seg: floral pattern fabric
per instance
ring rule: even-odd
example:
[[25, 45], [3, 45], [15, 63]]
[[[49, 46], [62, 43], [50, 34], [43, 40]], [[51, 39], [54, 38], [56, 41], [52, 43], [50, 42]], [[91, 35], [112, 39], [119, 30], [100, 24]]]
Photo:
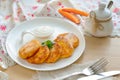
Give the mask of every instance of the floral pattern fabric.
[[[33, 19], [40, 16], [46, 16], [57, 17], [64, 18], [56, 11], [60, 8], [69, 7], [73, 7], [79, 9], [84, 10], [88, 12], [97, 8], [99, 3], [102, 1], [106, 2], [107, 3], [111, 0], [0, 0], [0, 54], [4, 54], [6, 53], [4, 49], [3, 48], [5, 41], [7, 35], [12, 28], [24, 21], [27, 20]], [[112, 6], [111, 10], [113, 13], [113, 20], [115, 29], [112, 35], [110, 36], [120, 36], [120, 0], [113, 0], [114, 2], [113, 6]], [[2, 58], [0, 56], [0, 62], [2, 62]]]

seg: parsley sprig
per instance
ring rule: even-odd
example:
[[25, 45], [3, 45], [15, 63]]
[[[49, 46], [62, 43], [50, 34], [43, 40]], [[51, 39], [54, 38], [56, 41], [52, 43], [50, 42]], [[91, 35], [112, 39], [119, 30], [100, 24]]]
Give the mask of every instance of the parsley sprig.
[[48, 46], [49, 49], [51, 49], [54, 43], [50, 40], [46, 40], [48, 41], [42, 42], [43, 47], [44, 46]]

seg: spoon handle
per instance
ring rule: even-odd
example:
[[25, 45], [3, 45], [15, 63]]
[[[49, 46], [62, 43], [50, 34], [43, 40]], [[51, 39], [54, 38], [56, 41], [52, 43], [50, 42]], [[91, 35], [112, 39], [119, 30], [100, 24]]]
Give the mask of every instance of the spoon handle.
[[113, 1], [110, 1], [108, 4], [107, 8], [110, 9], [112, 7], [113, 3]]

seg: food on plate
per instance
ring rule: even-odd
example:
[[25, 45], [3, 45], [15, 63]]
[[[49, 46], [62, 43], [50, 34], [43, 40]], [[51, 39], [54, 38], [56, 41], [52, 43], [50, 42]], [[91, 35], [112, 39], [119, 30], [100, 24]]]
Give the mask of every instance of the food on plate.
[[46, 45], [50, 50], [54, 44], [51, 40], [48, 40], [41, 43], [43, 44], [41, 45], [45, 46]]
[[38, 51], [41, 44], [40, 43], [38, 40], [30, 40], [32, 41], [28, 42], [19, 49], [19, 56], [24, 59], [25, 59], [32, 56]]
[[58, 11], [61, 15], [67, 18], [77, 24], [81, 23], [80, 22], [80, 20], [76, 15], [86, 16], [86, 17], [90, 15], [87, 13], [87, 12], [73, 8], [60, 8]]
[[47, 63], [53, 63], [57, 61], [57, 59], [58, 61], [61, 55], [61, 52], [60, 45], [57, 44], [59, 43], [54, 43], [54, 44], [50, 50], [50, 53], [49, 57], [44, 61]]
[[41, 43], [37, 40], [32, 40], [24, 45], [19, 49], [19, 56], [23, 59], [27, 60], [30, 63], [34, 64], [49, 63], [54, 63], [61, 59], [66, 58], [70, 58], [68, 57], [72, 56], [73, 53], [75, 49], [79, 44], [79, 40], [77, 36], [75, 34], [71, 33], [61, 33], [63, 34], [59, 34], [52, 42], [51, 40], [47, 40]]
[[54, 41], [58, 43], [60, 45], [62, 49], [61, 56], [62, 58], [66, 58], [71, 56], [74, 50], [74, 48], [76, 48], [79, 44], [79, 40], [76, 35], [75, 35], [72, 33], [62, 33], [64, 34], [59, 34], [55, 40]]
[[70, 44], [66, 38], [60, 38], [54, 41], [57, 43], [62, 47], [60, 47], [61, 51], [61, 58], [67, 58], [71, 56], [74, 50], [73, 46]]
[[39, 64], [44, 62], [48, 57], [50, 53], [50, 51], [48, 47], [46, 46], [40, 46], [40, 47], [36, 54], [26, 60], [29, 62], [35, 64]]
[[64, 33], [62, 34], [61, 34], [58, 36], [57, 37], [55, 40], [56, 41], [58, 41], [64, 38], [68, 40], [67, 41], [75, 48], [79, 45], [79, 40], [77, 36], [72, 33]]
[[80, 22], [80, 19], [76, 16], [73, 14], [66, 12], [61, 9], [59, 9], [58, 12], [63, 16], [67, 18], [77, 24], [81, 23]]

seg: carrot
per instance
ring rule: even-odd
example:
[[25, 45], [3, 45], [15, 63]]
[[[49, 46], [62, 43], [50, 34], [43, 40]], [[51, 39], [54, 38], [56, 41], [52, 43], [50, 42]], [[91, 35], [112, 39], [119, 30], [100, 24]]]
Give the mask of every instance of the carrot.
[[80, 19], [79, 19], [74, 15], [70, 13], [66, 12], [61, 9], [59, 9], [58, 12], [63, 16], [77, 24], [81, 23], [80, 22]]
[[63, 8], [62, 10], [66, 12], [77, 14], [84, 16], [88, 16], [89, 14], [87, 12], [80, 10], [72, 8]]

